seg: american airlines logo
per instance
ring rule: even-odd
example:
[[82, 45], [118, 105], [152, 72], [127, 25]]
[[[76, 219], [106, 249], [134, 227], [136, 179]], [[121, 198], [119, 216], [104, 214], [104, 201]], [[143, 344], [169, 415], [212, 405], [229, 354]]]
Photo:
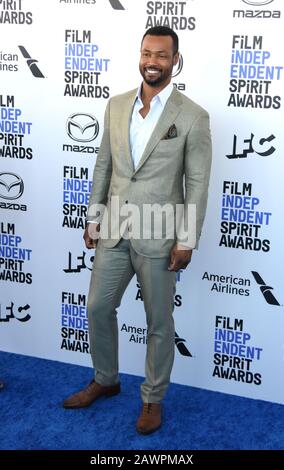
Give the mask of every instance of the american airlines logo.
[[[78, 4], [83, 7], [83, 3], [85, 5], [95, 5], [97, 2], [97, 0], [59, 0], [60, 5], [61, 3], [68, 4], [68, 6], [75, 4]], [[120, 0], [109, 0], [109, 2], [112, 8], [116, 10], [125, 10], [125, 9]], [[106, 0], [102, 0], [100, 1], [106, 3]], [[1, 2], [1, 0], [0, 0], [0, 4]], [[11, 0], [7, 0], [9, 1]]]
[[267, 285], [258, 272], [254, 271], [252, 271], [252, 273], [256, 282], [259, 286], [261, 292], [267, 303], [271, 305], [280, 306], [279, 302], [278, 301], [275, 297], [273, 293], [272, 294], [273, 287]]
[[118, 10], [124, 10], [124, 8], [120, 1], [118, 0], [109, 0], [110, 3], [113, 9]]
[[184, 339], [179, 337], [177, 333], [175, 331], [175, 344], [180, 354], [184, 356], [191, 357], [193, 356], [187, 348], [185, 344], [183, 344], [187, 341]]
[[37, 60], [32, 58], [27, 51], [24, 46], [18, 46], [23, 56], [26, 60], [28, 66], [30, 70], [34, 77], [39, 78], [45, 78], [44, 76], [37, 65]]

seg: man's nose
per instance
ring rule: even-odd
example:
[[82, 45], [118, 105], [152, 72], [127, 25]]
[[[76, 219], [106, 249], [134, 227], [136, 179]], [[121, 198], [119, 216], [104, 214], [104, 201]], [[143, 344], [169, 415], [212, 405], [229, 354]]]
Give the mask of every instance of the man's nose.
[[147, 65], [150, 66], [150, 65], [155, 66], [159, 63], [159, 61], [156, 55], [152, 55], [148, 58], [147, 63]]

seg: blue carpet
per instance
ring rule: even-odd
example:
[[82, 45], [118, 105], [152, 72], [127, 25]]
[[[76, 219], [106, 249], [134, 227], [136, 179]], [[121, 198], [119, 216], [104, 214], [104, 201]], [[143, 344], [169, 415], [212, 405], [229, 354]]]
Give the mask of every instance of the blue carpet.
[[7, 385], [0, 393], [1, 412], [0, 433], [0, 449], [5, 450], [184, 450], [261, 450], [279, 450], [284, 448], [284, 406], [258, 400], [253, 400], [179, 385], [171, 384], [164, 402], [164, 421], [160, 430], [150, 436], [141, 436], [135, 430], [135, 423], [141, 407], [139, 386], [143, 378], [121, 374], [122, 393], [112, 398], [102, 398], [88, 408], [79, 410], [64, 410], [61, 405], [63, 398], [84, 386], [92, 379], [92, 370], [84, 367], [8, 353], [0, 353], [0, 375]]

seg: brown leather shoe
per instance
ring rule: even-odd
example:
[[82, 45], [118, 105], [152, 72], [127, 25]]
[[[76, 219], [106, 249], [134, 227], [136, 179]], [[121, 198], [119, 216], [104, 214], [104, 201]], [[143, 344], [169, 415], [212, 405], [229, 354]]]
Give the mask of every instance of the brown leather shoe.
[[138, 419], [136, 427], [137, 431], [142, 434], [149, 434], [157, 430], [161, 425], [162, 420], [161, 419], [161, 404], [157, 403], [144, 403], [140, 417]]
[[78, 392], [64, 400], [63, 405], [64, 408], [80, 408], [87, 407], [93, 403], [97, 399], [103, 396], [108, 397], [113, 396], [120, 393], [120, 383], [110, 386], [103, 386], [97, 383], [93, 380], [84, 390]]

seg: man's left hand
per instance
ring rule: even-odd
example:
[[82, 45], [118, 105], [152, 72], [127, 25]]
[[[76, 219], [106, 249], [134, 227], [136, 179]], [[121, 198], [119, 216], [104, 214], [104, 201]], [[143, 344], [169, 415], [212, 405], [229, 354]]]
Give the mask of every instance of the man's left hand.
[[176, 244], [175, 244], [171, 250], [170, 255], [170, 264], [168, 268], [169, 271], [173, 271], [177, 272], [181, 269], [185, 269], [190, 262], [191, 260], [192, 254], [192, 250], [190, 249], [184, 249]]

